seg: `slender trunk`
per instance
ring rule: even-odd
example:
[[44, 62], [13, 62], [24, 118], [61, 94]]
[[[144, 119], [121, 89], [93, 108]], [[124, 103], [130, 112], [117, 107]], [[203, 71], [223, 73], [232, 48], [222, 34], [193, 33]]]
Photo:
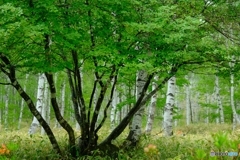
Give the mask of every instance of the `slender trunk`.
[[112, 107], [110, 115], [110, 119], [111, 123], [110, 126], [110, 130], [113, 130], [115, 126], [116, 120], [116, 116], [118, 115], [116, 115], [118, 100], [118, 92], [115, 87], [113, 98], [112, 105]]
[[[47, 101], [46, 102], [47, 107], [48, 105], [47, 110], [48, 108], [47, 113], [47, 122], [50, 126], [51, 118], [51, 109], [50, 105], [51, 107], [51, 102], [50, 98], [46, 98]], [[49, 97], [49, 92], [47, 92], [47, 96], [45, 97]], [[47, 83], [47, 87], [49, 91], [49, 86]]]
[[[47, 120], [47, 114], [49, 113], [46, 113], [50, 110], [47, 108], [50, 108], [48, 102], [48, 97], [49, 99], [48, 95], [49, 87], [47, 82], [45, 79], [44, 88], [44, 96], [43, 103], [42, 112], [42, 116], [46, 122]], [[44, 135], [45, 133], [45, 131], [43, 127], [41, 129], [41, 135]]]
[[231, 71], [230, 74], [230, 86], [231, 84], [230, 89], [230, 102], [232, 110], [233, 118], [233, 124], [232, 129], [234, 130], [236, 127], [236, 122], [239, 123], [240, 123], [240, 120], [236, 111], [234, 97], [234, 74], [233, 70], [235, 63], [235, 56], [232, 56], [232, 62], [230, 62]]
[[177, 94], [178, 90], [177, 85], [175, 88], [175, 105], [174, 103], [176, 110], [176, 115], [177, 117], [175, 119], [174, 124], [175, 128], [178, 124], [178, 119], [180, 110], [177, 97], [179, 96]]
[[[81, 64], [82, 64], [79, 69], [79, 72], [81, 80], [83, 81], [83, 66], [84, 62], [85, 61], [81, 60]], [[78, 132], [80, 129], [81, 128], [79, 123], [78, 120], [75, 120], [75, 128]], [[79, 84], [81, 85], [81, 88], [83, 88], [83, 83]], [[74, 107], [73, 105], [73, 109], [74, 111]], [[95, 100], [95, 99], [94, 98], [94, 100]], [[72, 116], [71, 115], [71, 117], [72, 117]], [[74, 119], [75, 119], [75, 118], [74, 117]]]
[[164, 135], [167, 136], [172, 136], [173, 134], [173, 111], [175, 95], [175, 91], [176, 79], [174, 75], [173, 77], [171, 77], [168, 81], [167, 95], [165, 108], [164, 109], [164, 117], [163, 121]]
[[[19, 130], [21, 125], [23, 112], [24, 106], [24, 99], [22, 99], [21, 102], [21, 106], [19, 118], [18, 126], [18, 130]], [[28, 80], [29, 74], [26, 74], [26, 78], [25, 83], [23, 88], [25, 92], [26, 90], [26, 85]]]
[[49, 86], [51, 95], [51, 103], [54, 110], [55, 116], [59, 123], [64, 129], [68, 134], [69, 139], [69, 146], [70, 152], [74, 158], [75, 157], [76, 157], [75, 139], [75, 137], [74, 132], [72, 128], [68, 123], [62, 116], [60, 112], [58, 104], [56, 98], [56, 91], [55, 84], [54, 82], [52, 73], [45, 73]]
[[[42, 111], [43, 100], [44, 90], [44, 83], [45, 79], [44, 74], [40, 74], [38, 80], [38, 84], [37, 99], [36, 107], [39, 113], [43, 112]], [[31, 135], [35, 133], [36, 133], [37, 130], [40, 124], [39, 123], [39, 122], [36, 117], [34, 117], [28, 133]]]
[[224, 115], [222, 103], [220, 95], [219, 79], [219, 78], [216, 74], [215, 76], [215, 91], [217, 103], [219, 114], [220, 112], [220, 123], [224, 123]]
[[[134, 114], [132, 121], [131, 128], [130, 126], [130, 131], [127, 140], [129, 140], [130, 141], [132, 145], [136, 145], [138, 142], [141, 134], [142, 124], [142, 117], [144, 113], [144, 110], [145, 106], [141, 106], [138, 111]], [[142, 70], [140, 70], [139, 72], [138, 70], [137, 77], [136, 94], [136, 99], [138, 100], [143, 91], [143, 88], [146, 82], [147, 76], [147, 75], [146, 71]]]
[[[0, 51], [0, 59], [1, 59], [3, 63], [2, 64], [4, 67], [0, 69], [7, 75], [10, 80], [11, 84], [18, 92], [20, 96], [24, 99], [27, 104], [28, 107], [31, 112], [37, 119], [44, 128], [51, 143], [54, 151], [55, 151], [60, 155], [62, 154], [59, 146], [53, 133], [51, 129], [44, 119], [43, 119], [41, 115], [36, 108], [32, 100], [29, 96], [23, 89], [16, 78], [16, 72], [14, 67], [10, 62], [8, 58], [2, 53]], [[3, 68], [9, 68], [9, 71], [8, 71]], [[6, 67], [7, 66], [9, 67]]]
[[[64, 117], [65, 105], [65, 92], [66, 84], [64, 83], [66, 83], [64, 79], [61, 85], [61, 89], [60, 94], [61, 94], [61, 98], [60, 103], [61, 101], [60, 108], [60, 112], [62, 116], [63, 117]], [[56, 120], [55, 126], [56, 128], [60, 128], [61, 127], [58, 121]]]
[[[155, 111], [157, 99], [157, 93], [155, 93], [151, 98], [151, 103], [150, 103], [148, 116], [147, 123], [145, 131], [148, 134], [150, 134], [152, 130], [152, 123], [153, 125]], [[158, 76], [156, 76], [158, 75], [154, 76], [154, 81], [152, 83], [152, 90], [154, 90], [157, 86], [157, 85], [156, 81], [158, 81]]]
[[181, 65], [177, 65], [172, 67], [168, 76], [163, 79], [162, 80], [158, 85], [155, 90], [151, 91], [150, 93], [146, 95], [147, 90], [149, 86], [149, 85], [153, 78], [153, 74], [151, 74], [149, 75], [145, 84], [142, 90], [142, 94], [140, 96], [137, 101], [129, 111], [128, 113], [122, 120], [119, 124], [120, 125], [116, 126], [114, 130], [108, 135], [106, 139], [99, 144], [99, 146], [103, 146], [107, 144], [111, 143], [111, 141], [116, 139], [123, 131], [128, 125], [132, 119], [132, 118], [139, 109], [146, 104], [146, 103], [158, 90], [163, 88], [163, 87], [170, 78], [175, 75], [178, 69]]
[[64, 117], [65, 107], [65, 93], [66, 87], [65, 80], [64, 80], [61, 87], [61, 110], [60, 111], [62, 116]]

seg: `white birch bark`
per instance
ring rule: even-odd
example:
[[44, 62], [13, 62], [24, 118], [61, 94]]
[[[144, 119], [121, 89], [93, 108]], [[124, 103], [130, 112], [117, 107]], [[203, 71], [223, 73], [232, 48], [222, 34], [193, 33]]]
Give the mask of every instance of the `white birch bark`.
[[[47, 121], [48, 112], [50, 107], [48, 102], [48, 98], [49, 88], [47, 80], [45, 78], [44, 85], [44, 94], [42, 108], [42, 113], [41, 113], [43, 118]], [[41, 127], [41, 135], [44, 135], [45, 133], [45, 131], [43, 127]]]
[[[44, 88], [44, 84], [45, 78], [44, 74], [40, 74], [38, 79], [38, 83], [37, 98], [36, 109], [39, 110], [37, 111], [41, 113], [42, 109], [43, 102]], [[29, 132], [27, 132], [31, 135], [35, 133], [36, 133], [37, 130], [39, 126], [39, 123], [36, 117], [33, 117], [33, 120], [29, 129]]]
[[[176, 85], [175, 90], [175, 104], [174, 104], [176, 108], [176, 114], [179, 115], [179, 112], [180, 110], [177, 97], [178, 97], [177, 92], [178, 94], [178, 88]], [[175, 128], [178, 124], [178, 118], [176, 118], [174, 122], [174, 123]]]
[[220, 116], [219, 120], [220, 118], [220, 123], [224, 123], [224, 116], [223, 107], [220, 95], [219, 79], [219, 78], [216, 74], [215, 76], [215, 88], [216, 96], [217, 104]]
[[168, 85], [166, 98], [166, 102], [164, 110], [163, 124], [164, 134], [166, 136], [172, 136], [173, 134], [173, 111], [175, 95], [175, 91], [176, 79], [174, 75], [173, 77], [171, 77], [168, 81]]
[[234, 75], [233, 71], [232, 71], [235, 64], [235, 56], [232, 56], [232, 62], [230, 62], [230, 66], [232, 69], [231, 68], [230, 79], [230, 102], [232, 110], [233, 118], [233, 122], [232, 127], [233, 131], [236, 127], [236, 122], [239, 123], [240, 123], [240, 120], [236, 111], [234, 97]]
[[115, 126], [116, 122], [116, 115], [118, 100], [118, 91], [115, 89], [117, 88], [115, 88], [113, 96], [112, 105], [112, 107], [110, 115], [110, 122], [111, 122], [110, 126], [110, 130], [113, 130]]
[[[157, 97], [157, 93], [155, 93], [151, 98], [151, 100], [148, 111], [149, 111], [148, 114], [147, 124], [145, 130], [146, 133], [149, 134], [151, 133], [152, 129], [152, 125], [154, 120], [154, 116], [156, 107]], [[152, 83], [152, 90], [155, 90], [157, 86], [156, 80], [157, 82], [159, 77], [156, 74], [154, 77], [154, 81]]]
[[[135, 114], [133, 117], [132, 122], [130, 128], [130, 132], [128, 138], [131, 142], [135, 143], [138, 142], [141, 134], [142, 124], [142, 117], [144, 113], [144, 110], [145, 106], [142, 106]], [[139, 70], [137, 74], [136, 87], [136, 99], [138, 100], [142, 92], [144, 86], [146, 82], [147, 76], [147, 72], [143, 70]]]
[[64, 80], [61, 87], [61, 110], [60, 111], [62, 116], [64, 117], [65, 107], [65, 96], [66, 84], [65, 80]]
[[[19, 130], [21, 125], [23, 113], [24, 107], [25, 102], [24, 99], [21, 99], [21, 106], [19, 118], [18, 126], [18, 130]], [[23, 87], [24, 91], [26, 91], [26, 85], [28, 80], [29, 74], [26, 74], [26, 76], [25, 83]]]
[[[127, 97], [126, 99], [127, 92], [127, 88], [125, 84], [123, 84], [122, 89], [123, 87], [122, 101], [126, 101]], [[128, 111], [127, 105], [126, 105], [122, 107], [122, 118], [123, 118], [127, 115]]]
[[[46, 105], [48, 105], [47, 110], [47, 119], [46, 120], [49, 125], [50, 125], [51, 119], [51, 99], [49, 97], [49, 89], [47, 89], [48, 91], [47, 96], [45, 96], [49, 98], [46, 98], [47, 102], [46, 100]], [[49, 88], [49, 86], [47, 83], [47, 88]]]

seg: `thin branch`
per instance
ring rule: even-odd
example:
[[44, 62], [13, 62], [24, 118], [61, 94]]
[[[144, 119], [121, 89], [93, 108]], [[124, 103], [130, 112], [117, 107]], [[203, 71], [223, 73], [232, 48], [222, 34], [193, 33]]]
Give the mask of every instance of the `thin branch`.
[[114, 92], [117, 81], [117, 72], [119, 71], [116, 71], [116, 75], [114, 77], [114, 82], [112, 86], [110, 97], [110, 98], [104, 110], [104, 117], [97, 128], [96, 127], [95, 133], [99, 132], [98, 131], [103, 125], [107, 117], [107, 111], [109, 107], [112, 102]]
[[0, 82], [0, 85], [13, 85], [10, 83], [6, 83]]

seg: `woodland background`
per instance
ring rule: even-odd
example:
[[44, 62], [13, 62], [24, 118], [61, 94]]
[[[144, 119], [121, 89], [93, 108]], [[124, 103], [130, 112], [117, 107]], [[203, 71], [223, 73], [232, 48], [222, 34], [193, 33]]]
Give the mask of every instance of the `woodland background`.
[[[131, 158], [154, 159], [226, 159], [230, 157], [209, 157], [211, 151], [233, 151], [239, 153], [238, 129], [240, 109], [239, 90], [239, 57], [240, 1], [234, 0], [214, 0], [210, 1], [202, 0], [149, 0], [145, 1], [128, 0], [118, 1], [100, 0], [58, 0], [29, 1], [1, 0], [0, 5], [0, 104], [0, 130], [2, 136], [1, 140], [3, 145], [0, 149], [1, 159], [16, 159], [20, 157], [27, 159], [53, 158], [74, 159], [109, 158], [127, 159]], [[46, 146], [46, 150], [40, 148], [42, 144]], [[30, 148], [34, 152], [27, 152]], [[38, 151], [43, 154], [37, 156]]]

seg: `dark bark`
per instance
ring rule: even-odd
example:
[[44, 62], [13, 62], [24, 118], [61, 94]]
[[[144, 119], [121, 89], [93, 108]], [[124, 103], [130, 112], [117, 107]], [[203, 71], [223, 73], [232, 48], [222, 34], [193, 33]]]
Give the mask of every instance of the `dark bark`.
[[36, 107], [33, 102], [29, 95], [25, 92], [19, 83], [16, 77], [15, 76], [15, 70], [14, 66], [10, 63], [9, 59], [2, 53], [0, 53], [0, 57], [3, 63], [1, 63], [1, 70], [7, 75], [10, 80], [12, 86], [18, 91], [19, 95], [23, 98], [32, 114], [36, 117], [39, 122], [44, 129], [51, 143], [54, 150], [55, 151], [60, 155], [62, 154], [59, 146], [53, 133], [51, 129], [47, 123], [43, 118], [39, 112], [37, 111]]
[[97, 134], [98, 131], [103, 125], [107, 117], [107, 111], [109, 107], [112, 102], [112, 100], [115, 88], [117, 81], [117, 73], [114, 77], [114, 82], [112, 86], [110, 97], [110, 98], [104, 110], [104, 116], [98, 127], [97, 127], [95, 131]]
[[110, 144], [112, 140], [116, 139], [123, 131], [129, 123], [133, 116], [139, 109], [143, 104], [142, 102], [146, 93], [148, 87], [150, 83], [152, 78], [153, 78], [153, 75], [150, 75], [147, 80], [143, 88], [143, 89], [142, 93], [134, 106], [129, 112], [126, 116], [120, 123], [110, 134], [101, 144], [102, 145], [106, 144]]
[[176, 73], [178, 69], [182, 64], [178, 64], [174, 66], [173, 66], [170, 72], [167, 77], [165, 77], [159, 85], [151, 92], [147, 95], [146, 96], [146, 91], [150, 83], [152, 78], [153, 78], [153, 74], [149, 75], [149, 76], [144, 86], [140, 96], [137, 101], [134, 105], [133, 107], [123, 119], [119, 124], [110, 134], [100, 145], [109, 144], [110, 144], [112, 140], [116, 139], [123, 131], [127, 126], [131, 120], [133, 116], [139, 109], [142, 106], [160, 89], [164, 86], [167, 81]]
[[74, 132], [72, 128], [68, 123], [62, 116], [56, 99], [56, 90], [55, 85], [53, 80], [53, 76], [52, 73], [45, 73], [45, 75], [49, 84], [50, 91], [51, 95], [51, 103], [54, 110], [55, 116], [60, 125], [67, 131], [69, 138], [69, 144], [71, 155], [74, 157], [76, 157], [75, 140], [75, 137]]

